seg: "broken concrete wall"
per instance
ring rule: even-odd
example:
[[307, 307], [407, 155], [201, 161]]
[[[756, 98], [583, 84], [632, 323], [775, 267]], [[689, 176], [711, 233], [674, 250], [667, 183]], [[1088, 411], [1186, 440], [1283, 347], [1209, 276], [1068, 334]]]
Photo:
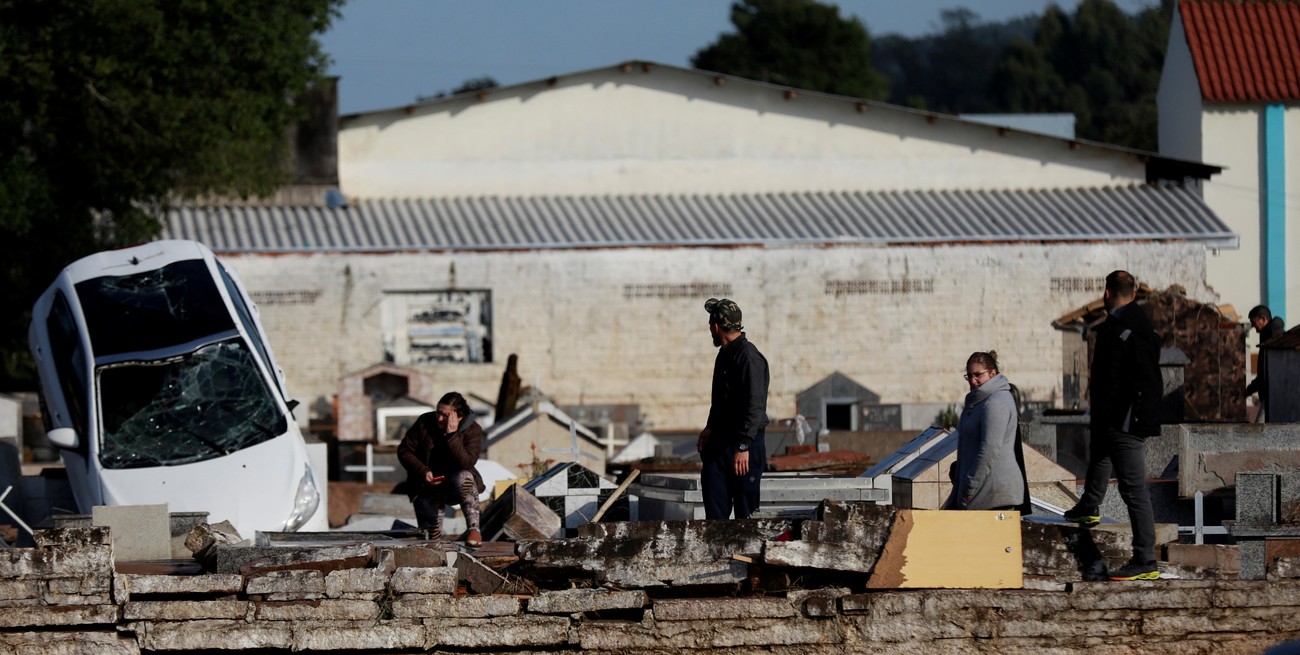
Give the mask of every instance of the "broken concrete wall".
[[[1271, 581], [1178, 580], [1126, 583], [1081, 582], [1075, 553], [1084, 529], [1037, 525], [1051, 552], [1033, 563], [1038, 572], [1037, 589], [946, 589], [868, 592], [861, 585], [867, 574], [817, 567], [841, 565], [835, 553], [861, 541], [884, 542], [893, 510], [868, 503], [827, 503], [816, 520], [593, 524], [573, 539], [520, 544], [521, 560], [499, 553], [473, 559], [446, 541], [397, 546], [365, 544], [289, 548], [243, 564], [236, 573], [169, 575], [116, 572], [107, 529], [97, 528], [40, 532], [37, 548], [0, 550], [0, 655], [39, 652], [138, 653], [160, 651], [331, 651], [361, 653], [426, 650], [673, 653], [683, 649], [722, 653], [762, 650], [797, 655], [828, 652], [1027, 652], [1084, 653], [1104, 644], [1119, 653], [1200, 652], [1257, 653], [1284, 640], [1300, 638], [1300, 578], [1294, 558], [1281, 558]], [[648, 586], [633, 584], [637, 560], [684, 565], [670, 582], [647, 575]], [[719, 586], [714, 576], [691, 578], [685, 564], [741, 566], [730, 585]], [[559, 578], [539, 577], [540, 587], [514, 586], [513, 561], [523, 570], [564, 572]], [[1124, 547], [1117, 542], [1093, 544], [1104, 556]], [[781, 544], [820, 543], [805, 552]], [[782, 553], [786, 565], [765, 553]], [[1053, 565], [1068, 573], [1054, 578]]]

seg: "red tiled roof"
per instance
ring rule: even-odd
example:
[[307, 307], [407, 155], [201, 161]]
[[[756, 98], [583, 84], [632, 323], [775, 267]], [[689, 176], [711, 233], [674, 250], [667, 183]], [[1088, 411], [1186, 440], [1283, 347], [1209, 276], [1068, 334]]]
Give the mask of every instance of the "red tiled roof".
[[1213, 102], [1241, 102], [1300, 100], [1300, 3], [1294, 0], [1272, 1], [1182, 0], [1179, 5], [1183, 23], [1203, 98]]

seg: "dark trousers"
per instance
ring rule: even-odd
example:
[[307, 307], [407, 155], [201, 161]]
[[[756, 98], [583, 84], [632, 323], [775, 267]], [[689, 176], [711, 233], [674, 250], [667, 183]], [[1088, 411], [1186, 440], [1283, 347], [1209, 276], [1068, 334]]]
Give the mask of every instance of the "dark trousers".
[[1083, 496], [1079, 502], [1080, 507], [1099, 508], [1107, 492], [1109, 480], [1113, 470], [1119, 492], [1127, 508], [1133, 537], [1132, 545], [1134, 558], [1143, 562], [1156, 561], [1154, 515], [1146, 481], [1145, 438], [1112, 429], [1092, 429], [1090, 438], [1089, 461]]
[[706, 519], [728, 519], [733, 513], [736, 519], [748, 518], [759, 507], [761, 475], [766, 465], [764, 436], [761, 431], [752, 444], [749, 453], [749, 473], [742, 478], [734, 474], [734, 455], [736, 451], [734, 445], [719, 449], [706, 449], [702, 455], [701, 488]]

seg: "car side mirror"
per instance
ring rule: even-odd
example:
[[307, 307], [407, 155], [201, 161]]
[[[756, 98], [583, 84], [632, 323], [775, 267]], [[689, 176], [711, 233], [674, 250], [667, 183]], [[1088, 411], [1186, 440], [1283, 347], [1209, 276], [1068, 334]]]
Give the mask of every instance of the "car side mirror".
[[78, 447], [79, 443], [79, 438], [75, 429], [66, 427], [50, 430], [47, 434], [47, 438], [50, 443], [60, 448], [69, 449], [74, 449]]

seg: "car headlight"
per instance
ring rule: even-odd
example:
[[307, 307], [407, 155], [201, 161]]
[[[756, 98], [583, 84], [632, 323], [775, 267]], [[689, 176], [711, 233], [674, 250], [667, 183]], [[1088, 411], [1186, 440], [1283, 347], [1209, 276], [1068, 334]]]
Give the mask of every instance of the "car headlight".
[[300, 528], [315, 514], [320, 502], [320, 494], [313, 477], [310, 465], [306, 465], [304, 474], [300, 481], [295, 498], [293, 510], [285, 524], [285, 531], [296, 531]]

